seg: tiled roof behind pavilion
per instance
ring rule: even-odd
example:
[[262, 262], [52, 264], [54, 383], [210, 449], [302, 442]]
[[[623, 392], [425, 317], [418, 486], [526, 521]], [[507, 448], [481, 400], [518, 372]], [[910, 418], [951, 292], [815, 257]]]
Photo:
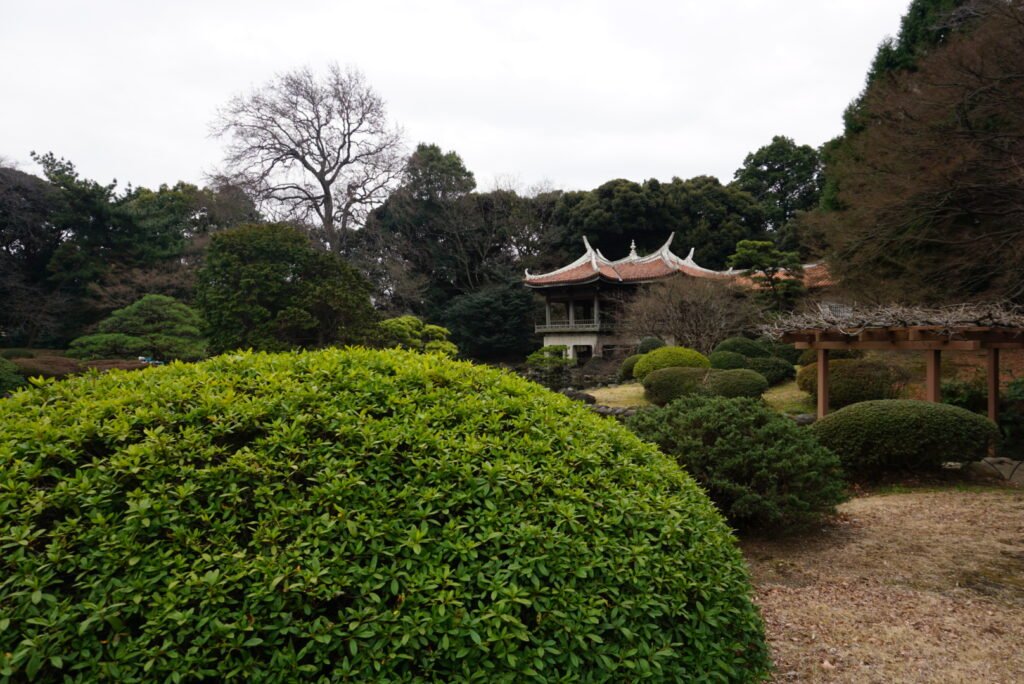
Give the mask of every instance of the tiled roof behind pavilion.
[[716, 271], [704, 268], [693, 262], [694, 248], [684, 260], [670, 250], [674, 232], [659, 250], [642, 257], [637, 254], [634, 243], [628, 256], [615, 261], [610, 260], [591, 246], [587, 238], [583, 238], [586, 251], [580, 258], [566, 266], [544, 274], [531, 274], [527, 270], [525, 284], [531, 287], [542, 287], [559, 285], [582, 284], [600, 280], [615, 283], [641, 283], [657, 280], [680, 273], [702, 278], [728, 278], [737, 275], [738, 271]]
[[[575, 261], [561, 268], [542, 274], [532, 274], [527, 270], [525, 276], [525, 285], [536, 288], [584, 284], [599, 281], [627, 284], [651, 282], [681, 273], [697, 278], [730, 279], [740, 284], [749, 283], [740, 270], [716, 271], [699, 266], [694, 260], [695, 249], [691, 248], [686, 258], [681, 258], [670, 250], [670, 246], [674, 237], [674, 232], [657, 251], [642, 257], [637, 254], [634, 242], [628, 256], [614, 261], [608, 259], [584, 237], [585, 253]], [[823, 264], [810, 264], [805, 266], [805, 280], [809, 287], [824, 286], [832, 283]]]

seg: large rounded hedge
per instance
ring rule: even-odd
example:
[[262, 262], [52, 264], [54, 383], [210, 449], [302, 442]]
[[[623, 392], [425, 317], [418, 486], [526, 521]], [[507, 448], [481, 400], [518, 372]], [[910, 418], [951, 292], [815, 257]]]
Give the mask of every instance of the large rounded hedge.
[[645, 354], [638, 360], [633, 369], [634, 377], [641, 380], [649, 373], [662, 368], [673, 367], [686, 367], [709, 368], [710, 362], [707, 357], [695, 350], [689, 348], [673, 346], [665, 346]]
[[13, 678], [141, 681], [183, 679], [407, 681], [748, 681], [765, 675], [768, 657], [745, 566], [727, 526], [700, 488], [677, 464], [617, 425], [560, 396], [505, 372], [410, 351], [335, 350], [292, 354], [229, 354], [201, 363], [72, 378], [0, 401], [0, 627], [0, 669]]
[[[838, 408], [865, 401], [897, 398], [909, 380], [909, 373], [903, 368], [873, 361], [858, 359], [843, 359], [828, 363], [829, 377], [829, 400], [832, 407]], [[813, 363], [800, 369], [797, 375], [797, 384], [800, 389], [813, 395], [817, 393], [817, 363]]]
[[713, 371], [703, 368], [681, 367], [670, 367], [653, 371], [646, 376], [643, 381], [645, 398], [653, 404], [662, 406], [680, 397], [692, 394], [706, 392], [704, 385], [706, 377]]
[[726, 351], [740, 354], [747, 357], [767, 357], [772, 353], [768, 346], [757, 341], [743, 337], [732, 337], [726, 339], [721, 342], [714, 348], [714, 352]]
[[636, 364], [643, 355], [644, 354], [636, 354], [627, 357], [623, 360], [618, 373], [619, 382], [633, 380], [633, 371]]
[[665, 453], [675, 457], [707, 490], [709, 495], [735, 526], [768, 529], [803, 525], [833, 511], [835, 506], [845, 498], [843, 481], [838, 458], [816, 442], [812, 434], [756, 399], [689, 396], [678, 399], [663, 408], [640, 411], [626, 423], [641, 437], [658, 444]]
[[748, 358], [745, 367], [758, 373], [764, 377], [768, 382], [770, 387], [793, 379], [796, 375], [796, 371], [794, 365], [785, 359], [778, 357], [755, 357]]
[[729, 398], [742, 397], [758, 398], [768, 389], [769, 384], [765, 377], [755, 371], [748, 369], [716, 370], [708, 374], [704, 382], [705, 389], [710, 394]]
[[996, 426], [985, 417], [955, 406], [912, 400], [877, 400], [854, 404], [826, 416], [812, 425], [811, 429], [822, 444], [838, 454], [847, 470], [861, 476], [875, 476], [888, 472], [937, 470], [943, 463], [953, 461], [959, 462], [979, 460], [987, 455], [989, 446], [998, 440], [999, 432]]
[[638, 354], [642, 355], [659, 348], [666, 346], [665, 342], [659, 338], [655, 337], [644, 337], [639, 343], [637, 349]]
[[748, 358], [739, 353], [727, 351], [716, 351], [711, 353], [708, 357], [712, 368], [725, 370], [732, 369], [745, 368], [748, 362]]

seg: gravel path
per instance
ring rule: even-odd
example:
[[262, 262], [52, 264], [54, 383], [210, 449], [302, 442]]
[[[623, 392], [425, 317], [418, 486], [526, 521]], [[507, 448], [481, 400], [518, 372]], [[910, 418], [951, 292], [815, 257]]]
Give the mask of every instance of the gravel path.
[[747, 540], [742, 545], [751, 567], [780, 682], [964, 682], [1011, 683], [1024, 681], [1024, 492], [1018, 489], [975, 488], [968, 490], [951, 489], [859, 497], [840, 507], [840, 517], [833, 526], [784, 541]]

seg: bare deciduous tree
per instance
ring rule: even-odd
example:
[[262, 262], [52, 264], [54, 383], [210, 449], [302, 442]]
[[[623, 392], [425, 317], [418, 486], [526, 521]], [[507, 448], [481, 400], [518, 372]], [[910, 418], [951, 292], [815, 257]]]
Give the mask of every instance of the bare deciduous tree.
[[368, 212], [387, 197], [403, 170], [402, 132], [388, 123], [383, 99], [367, 84], [361, 72], [332, 65], [322, 80], [307, 67], [283, 74], [253, 92], [233, 98], [220, 113], [212, 132], [228, 140], [225, 163], [227, 179], [248, 189], [261, 202], [269, 216], [317, 225], [316, 234], [330, 251], [346, 252], [348, 231], [361, 227]]
[[629, 334], [640, 338], [650, 336], [662, 338], [673, 337], [676, 344], [693, 348], [707, 354], [722, 340], [750, 328], [757, 321], [758, 311], [746, 295], [728, 284], [712, 280], [682, 277], [677, 277], [649, 285], [632, 297], [622, 303], [618, 320], [619, 328]]

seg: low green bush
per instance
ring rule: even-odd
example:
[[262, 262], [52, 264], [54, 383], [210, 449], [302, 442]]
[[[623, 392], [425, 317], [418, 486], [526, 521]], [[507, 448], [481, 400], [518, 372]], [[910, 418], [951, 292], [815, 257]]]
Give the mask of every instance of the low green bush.
[[844, 487], [839, 461], [835, 455], [817, 443], [812, 434], [755, 399], [690, 396], [676, 400], [663, 408], [642, 411], [627, 421], [627, 425], [643, 439], [654, 442], [667, 454], [673, 457], [704, 486], [710, 496], [733, 524], [740, 528], [771, 529], [803, 525], [831, 512], [844, 498]]
[[[863, 352], [859, 350], [829, 350], [829, 357], [830, 361], [835, 360], [858, 359], [863, 357]], [[817, 362], [817, 350], [813, 349], [807, 349], [800, 352], [796, 365], [805, 366]]]
[[750, 358], [761, 357], [767, 357], [771, 353], [769, 348], [755, 340], [743, 337], [732, 337], [724, 340], [717, 345], [713, 351], [717, 352], [722, 351], [727, 351], [737, 353]]
[[659, 348], [666, 346], [666, 343], [661, 339], [654, 337], [646, 337], [639, 342], [637, 350], [638, 354], [642, 355]]
[[4, 358], [0, 358], [0, 397], [24, 385], [26, 381], [25, 377], [20, 373], [17, 366], [10, 361]]
[[822, 444], [837, 453], [848, 472], [864, 477], [872, 477], [891, 472], [924, 472], [938, 470], [944, 462], [979, 460], [987, 455], [989, 447], [999, 440], [997, 427], [984, 417], [961, 408], [944, 404], [910, 400], [877, 400], [857, 403], [830, 414], [813, 424], [811, 429]]
[[0, 401], [0, 547], [0, 669], [12, 680], [413, 681], [758, 681], [766, 676], [770, 662], [744, 562], [728, 528], [705, 494], [677, 464], [615, 423], [515, 375], [442, 357], [397, 350], [330, 349], [306, 353], [225, 355], [203, 362], [70, 378]]
[[638, 360], [633, 369], [634, 377], [641, 380], [652, 371], [669, 367], [691, 367], [710, 368], [710, 362], [707, 357], [695, 350], [683, 347], [668, 346], [656, 349], [646, 354]]
[[[838, 408], [859, 402], [882, 399], [894, 399], [899, 397], [910, 377], [908, 372], [900, 367], [873, 361], [858, 359], [843, 359], [829, 362], [829, 395], [831, 407]], [[817, 393], [817, 362], [801, 368], [797, 375], [797, 382], [800, 389], [813, 395]]]
[[776, 357], [784, 359], [792, 366], [796, 365], [802, 354], [801, 350], [796, 349], [792, 344], [787, 344], [775, 341], [764, 337], [761, 341], [770, 352], [770, 355]]
[[570, 375], [570, 369], [575, 365], [575, 361], [567, 356], [567, 345], [547, 345], [531, 353], [526, 360], [526, 365], [530, 378], [553, 390], [559, 390], [567, 386]]
[[730, 398], [743, 397], [758, 398], [768, 389], [769, 384], [765, 377], [755, 371], [747, 369], [717, 370], [708, 374], [704, 381], [704, 386], [707, 392], [713, 395]]
[[644, 354], [637, 354], [628, 357], [622, 361], [618, 374], [618, 378], [620, 382], [634, 380], [633, 371], [636, 363]]
[[646, 376], [643, 381], [645, 398], [653, 404], [662, 406], [680, 397], [692, 394], [705, 392], [704, 383], [711, 370], [703, 368], [670, 367], [653, 371]]
[[736, 352], [724, 351], [716, 351], [711, 353], [708, 357], [712, 368], [725, 370], [730, 369], [746, 368], [748, 358]]
[[371, 335], [374, 346], [387, 348], [394, 347], [428, 353], [437, 353], [455, 358], [459, 352], [458, 347], [449, 340], [450, 331], [441, 326], [426, 323], [418, 317], [411, 315], [405, 315], [380, 321]]
[[753, 358], [748, 358], [745, 367], [758, 373], [764, 377], [768, 382], [771, 387], [793, 379], [796, 375], [795, 367], [788, 361], [779, 357], [755, 357]]

